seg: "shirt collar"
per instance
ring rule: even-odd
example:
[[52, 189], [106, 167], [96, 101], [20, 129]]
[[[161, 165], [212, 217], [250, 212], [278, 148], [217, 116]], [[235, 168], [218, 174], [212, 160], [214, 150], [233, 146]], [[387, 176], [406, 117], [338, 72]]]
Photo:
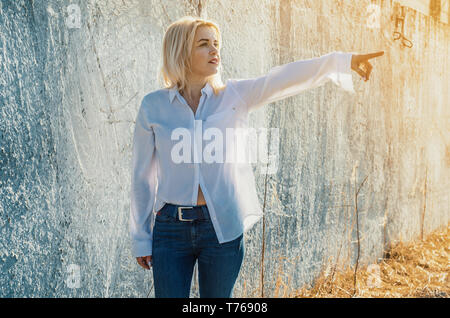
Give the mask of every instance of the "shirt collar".
[[[201, 92], [206, 94], [209, 98], [212, 95], [213, 91], [213, 89], [211, 85], [210, 85], [208, 81], [203, 88], [202, 87]], [[170, 103], [172, 103], [175, 96], [177, 95], [178, 91], [178, 85], [175, 85], [175, 86], [169, 89], [169, 99]]]

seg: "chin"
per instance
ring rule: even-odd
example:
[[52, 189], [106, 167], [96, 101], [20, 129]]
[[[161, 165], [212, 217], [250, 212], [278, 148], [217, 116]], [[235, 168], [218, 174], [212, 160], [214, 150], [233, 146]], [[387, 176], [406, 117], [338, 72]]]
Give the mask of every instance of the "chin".
[[205, 73], [206, 78], [207, 77], [217, 74], [218, 72], [217, 68], [216, 67], [215, 71], [211, 72], [211, 71]]

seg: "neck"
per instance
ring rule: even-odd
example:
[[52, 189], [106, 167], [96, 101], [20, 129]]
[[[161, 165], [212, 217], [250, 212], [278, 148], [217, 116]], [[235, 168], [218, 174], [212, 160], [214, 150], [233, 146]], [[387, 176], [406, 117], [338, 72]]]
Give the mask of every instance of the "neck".
[[181, 93], [183, 97], [187, 97], [191, 100], [196, 100], [200, 99], [201, 93], [201, 89], [205, 86], [207, 82], [205, 78], [200, 79], [188, 78], [188, 84], [185, 88]]

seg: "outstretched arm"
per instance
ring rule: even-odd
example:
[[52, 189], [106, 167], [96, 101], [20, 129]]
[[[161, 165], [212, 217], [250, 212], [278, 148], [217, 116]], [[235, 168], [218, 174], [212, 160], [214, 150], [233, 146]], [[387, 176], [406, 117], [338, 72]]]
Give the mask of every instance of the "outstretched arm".
[[[300, 93], [305, 90], [317, 87], [331, 80], [337, 85], [347, 91], [354, 93], [351, 70], [355, 70], [362, 76], [369, 76], [371, 70], [371, 66], [366, 60], [383, 54], [384, 52], [365, 55], [355, 55], [351, 53], [341, 52], [333, 52], [319, 57], [304, 60], [300, 60], [274, 67], [266, 74], [259, 77], [247, 79], [230, 79], [229, 81], [247, 106], [249, 112], [253, 111], [266, 104], [280, 100]], [[370, 68], [367, 70], [361, 70], [362, 65]]]

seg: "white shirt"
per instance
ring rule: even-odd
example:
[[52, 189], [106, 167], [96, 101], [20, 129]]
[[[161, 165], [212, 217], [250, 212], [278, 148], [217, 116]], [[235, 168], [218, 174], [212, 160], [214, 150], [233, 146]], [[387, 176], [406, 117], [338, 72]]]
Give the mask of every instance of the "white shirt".
[[[202, 94], [195, 114], [178, 91], [178, 87], [158, 89], [146, 95], [143, 99], [137, 115], [133, 139], [130, 220], [129, 227], [134, 257], [152, 255], [152, 239], [155, 214], [167, 203], [190, 206], [197, 204], [198, 188], [200, 184], [219, 243], [233, 240], [248, 230], [261, 219], [263, 213], [257, 194], [252, 166], [250, 162], [225, 161], [226, 153], [232, 154], [227, 145], [222, 153], [224, 159], [219, 162], [207, 162], [206, 157], [201, 160], [207, 144], [216, 139], [206, 140], [206, 130], [210, 128], [226, 137], [226, 128], [248, 128], [248, 113], [262, 106], [297, 94], [302, 91], [320, 86], [331, 79], [335, 84], [347, 91], [354, 93], [351, 71], [351, 61], [352, 53], [334, 52], [315, 58], [296, 61], [275, 67], [263, 76], [247, 79], [228, 79], [225, 88], [217, 97], [208, 83], [201, 90]], [[192, 143], [181, 152], [180, 144], [182, 140], [185, 146], [188, 139]], [[178, 162], [183, 154], [185, 161]], [[188, 138], [179, 138], [179, 133]], [[236, 152], [244, 150], [237, 148]]]

